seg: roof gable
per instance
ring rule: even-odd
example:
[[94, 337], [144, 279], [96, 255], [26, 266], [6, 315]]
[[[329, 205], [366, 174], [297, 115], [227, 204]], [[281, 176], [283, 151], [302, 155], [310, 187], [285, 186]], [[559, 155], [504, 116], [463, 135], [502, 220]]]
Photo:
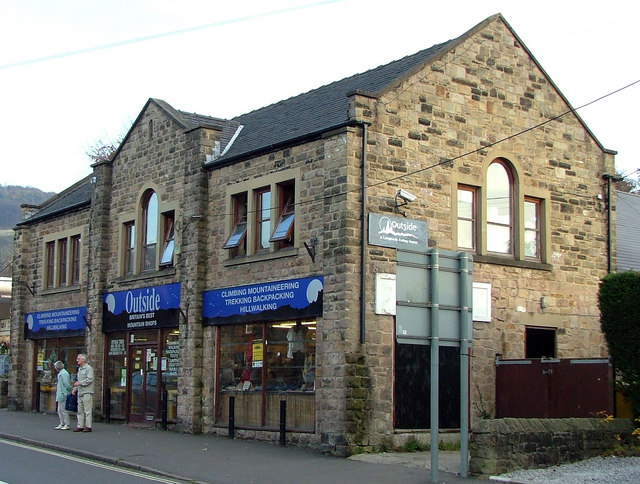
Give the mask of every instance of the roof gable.
[[[206, 164], [206, 166], [213, 167], [231, 162], [238, 158], [244, 158], [306, 138], [312, 137], [349, 123], [349, 101], [348, 96], [357, 91], [363, 91], [378, 96], [396, 87], [406, 79], [436, 60], [447, 52], [477, 33], [496, 20], [501, 21], [548, 80], [550, 84], [567, 105], [571, 112], [573, 108], [505, 19], [498, 13], [484, 20], [460, 36], [456, 38], [362, 73], [349, 77], [234, 118], [234, 122], [243, 125], [242, 131], [224, 155]], [[603, 151], [606, 151], [576, 112], [572, 112], [576, 117]]]
[[232, 139], [239, 127], [239, 123], [234, 121], [181, 111], [174, 108], [166, 102], [160, 99], [150, 98], [146, 103], [112, 157], [112, 159], [117, 156], [150, 105], [152, 103], [177, 124], [185, 133], [200, 128], [205, 128], [220, 131], [220, 140], [221, 150], [224, 150]]
[[237, 117], [232, 120], [243, 126], [243, 130], [225, 155], [208, 164], [213, 165], [251, 154], [298, 139], [312, 136], [343, 125], [349, 121], [349, 95], [357, 91], [362, 91], [378, 95], [382, 93], [401, 77], [405, 76], [432, 61], [445, 51], [452, 41], [448, 41], [431, 47], [374, 69], [349, 77]]

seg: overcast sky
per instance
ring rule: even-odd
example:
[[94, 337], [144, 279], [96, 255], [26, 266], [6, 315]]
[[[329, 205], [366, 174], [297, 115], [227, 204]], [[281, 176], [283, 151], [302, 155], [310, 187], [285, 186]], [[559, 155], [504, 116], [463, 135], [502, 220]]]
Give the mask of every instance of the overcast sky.
[[[413, 53], [458, 36], [494, 13], [502, 13], [571, 104], [576, 108], [640, 80], [638, 28], [640, 2], [628, 0], [593, 2], [562, 0], [510, 1], [346, 0], [258, 0], [228, 1], [194, 0], [0, 0], [0, 185], [21, 185], [59, 192], [91, 172], [87, 150], [99, 140], [111, 141], [123, 135], [150, 97], [161, 98], [177, 109], [222, 118], [230, 118]], [[640, 107], [640, 82], [578, 111], [605, 148], [618, 151], [616, 169], [626, 174], [640, 169], [636, 140], [638, 133], [637, 111]]]

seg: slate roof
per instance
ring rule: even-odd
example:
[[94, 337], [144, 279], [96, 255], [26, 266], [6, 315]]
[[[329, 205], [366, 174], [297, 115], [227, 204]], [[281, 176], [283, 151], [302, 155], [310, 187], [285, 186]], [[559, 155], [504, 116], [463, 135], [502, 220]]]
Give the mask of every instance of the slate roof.
[[376, 68], [335, 82], [234, 118], [231, 121], [244, 125], [243, 129], [227, 153], [206, 165], [211, 166], [227, 162], [235, 158], [248, 156], [295, 140], [312, 136], [343, 125], [348, 122], [349, 95], [353, 94], [356, 90], [378, 95], [396, 82], [419, 69], [445, 51], [454, 40], [450, 40]]
[[617, 271], [620, 272], [630, 270], [640, 271], [640, 225], [637, 220], [640, 220], [640, 195], [616, 191], [616, 238], [617, 260]]
[[[150, 98], [133, 125], [135, 126], [149, 104], [154, 103], [170, 116], [186, 131], [203, 127], [220, 130], [221, 156], [205, 163], [205, 167], [212, 168], [311, 138], [349, 123], [349, 96], [358, 91], [378, 96], [397, 85], [497, 18], [502, 20], [569, 107], [570, 104], [500, 13], [486, 19], [459, 37], [389, 63], [239, 116], [229, 120], [176, 110], [163, 100]], [[20, 224], [38, 220], [90, 202], [90, 187], [86, 179], [42, 205], [42, 210]], [[575, 111], [575, 115], [601, 149], [615, 155], [615, 151], [605, 149]], [[129, 132], [116, 152], [114, 158], [129, 137]]]
[[168, 114], [180, 125], [187, 131], [190, 131], [202, 127], [219, 130], [220, 135], [221, 152], [225, 148], [236, 132], [240, 124], [239, 122], [192, 113], [181, 111], [174, 108], [164, 101], [159, 99], [152, 98], [148, 101], [156, 104]]
[[26, 220], [17, 223], [17, 226], [25, 225], [63, 213], [67, 213], [73, 210], [81, 208], [90, 204], [92, 187], [91, 180], [93, 175], [89, 175], [80, 181], [44, 202], [44, 203], [38, 206], [38, 211]]

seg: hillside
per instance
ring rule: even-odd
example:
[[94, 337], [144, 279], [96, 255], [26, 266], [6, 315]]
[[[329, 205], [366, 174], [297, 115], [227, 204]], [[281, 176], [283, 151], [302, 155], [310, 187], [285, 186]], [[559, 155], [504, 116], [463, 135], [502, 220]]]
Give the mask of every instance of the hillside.
[[56, 194], [44, 192], [36, 188], [15, 186], [0, 186], [0, 276], [10, 276], [10, 262], [12, 258], [13, 246], [13, 229], [22, 217], [22, 210], [19, 205], [26, 204], [38, 205]]

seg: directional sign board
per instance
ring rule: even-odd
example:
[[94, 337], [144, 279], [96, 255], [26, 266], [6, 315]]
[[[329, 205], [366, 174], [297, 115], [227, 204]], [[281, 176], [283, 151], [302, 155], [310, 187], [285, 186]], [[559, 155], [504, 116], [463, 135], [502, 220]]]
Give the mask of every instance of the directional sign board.
[[[472, 257], [468, 253], [431, 249], [426, 253], [411, 252], [398, 250], [396, 274], [397, 280], [397, 290], [396, 338], [399, 343], [414, 344], [429, 344], [433, 336], [439, 337], [440, 345], [451, 346], [459, 346], [460, 339], [470, 339], [472, 320], [471, 316], [472, 306]], [[437, 334], [434, 335], [433, 321], [437, 322]]]

